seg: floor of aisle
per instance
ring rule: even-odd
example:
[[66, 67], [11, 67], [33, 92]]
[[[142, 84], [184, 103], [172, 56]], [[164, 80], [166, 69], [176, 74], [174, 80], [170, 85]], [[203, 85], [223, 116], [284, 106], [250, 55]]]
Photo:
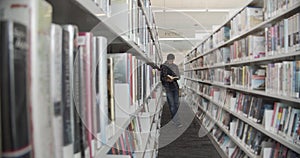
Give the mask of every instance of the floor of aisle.
[[161, 121], [161, 127], [159, 141], [159, 147], [158, 158], [171, 158], [169, 157], [176, 158], [220, 158], [219, 154], [210, 141], [208, 137], [204, 135], [199, 136], [199, 132], [200, 126], [197, 119], [192, 111], [188, 106], [184, 99], [185, 98], [181, 98], [181, 102], [180, 107], [178, 111], [180, 118], [181, 122], [184, 126], [179, 128], [170, 122], [170, 114], [169, 109], [167, 102], [164, 106]]

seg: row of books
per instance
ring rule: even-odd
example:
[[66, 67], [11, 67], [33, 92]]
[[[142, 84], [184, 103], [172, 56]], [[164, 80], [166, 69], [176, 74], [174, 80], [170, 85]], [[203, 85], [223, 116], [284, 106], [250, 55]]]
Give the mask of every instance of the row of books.
[[247, 157], [246, 153], [238, 146], [234, 143], [230, 137], [220, 128], [216, 125], [215, 126], [215, 121], [214, 121], [207, 116], [206, 113], [199, 109], [200, 110], [196, 112], [196, 116], [199, 120], [201, 125], [201, 128], [206, 128], [203, 130], [207, 130], [207, 134], [211, 134], [213, 138], [214, 139], [210, 141], [214, 141], [217, 142], [217, 143], [223, 152], [224, 154], [225, 152], [226, 157], [237, 158], [242, 158]]
[[272, 56], [280, 54], [299, 51], [300, 49], [300, 44], [299, 40], [296, 40], [299, 38], [300, 26], [300, 13], [297, 13], [292, 16], [288, 18], [284, 19], [269, 27], [265, 27], [265, 51], [267, 56]]
[[194, 78], [199, 80], [220, 83], [225, 85], [229, 85], [246, 89], [257, 90], [262, 90], [270, 94], [281, 95], [294, 98], [300, 98], [299, 94], [300, 88], [298, 83], [300, 79], [299, 74], [300, 64], [299, 59], [295, 61], [285, 61], [274, 63], [269, 63], [268, 65], [252, 66], [231, 67], [230, 69], [219, 68], [190, 71], [185, 72], [185, 75], [190, 78]]
[[142, 141], [141, 134], [141, 127], [139, 118], [137, 117], [131, 121], [129, 125], [121, 135], [115, 143], [111, 148], [108, 154], [117, 155], [129, 155], [132, 157], [136, 157], [135, 152], [142, 150], [140, 149]]
[[[127, 155], [134, 158], [148, 151], [156, 151], [158, 143], [149, 145], [149, 142], [158, 139], [158, 132], [159, 124], [161, 113], [161, 97], [160, 97], [162, 90], [160, 87], [156, 87], [148, 98], [152, 98], [145, 102], [142, 111], [136, 114], [138, 115], [132, 119], [131, 119], [130, 123], [124, 130], [120, 136], [118, 137], [116, 142], [111, 146], [107, 154], [110, 155]], [[147, 114], [152, 113], [157, 113], [149, 117], [142, 114]], [[116, 127], [119, 128], [121, 127]]]
[[[197, 113], [198, 118], [200, 118], [202, 123], [207, 128], [205, 129], [210, 130], [211, 124], [216, 124], [210, 119], [213, 119], [221, 124], [223, 129], [224, 127], [234, 139], [237, 139], [240, 144], [249, 150], [254, 154], [263, 157], [270, 157], [269, 154], [273, 153], [272, 157], [278, 157], [277, 153], [278, 154], [282, 154], [284, 156], [289, 156], [289, 157], [298, 155], [294, 151], [290, 150], [286, 147], [268, 137], [258, 130], [244, 122], [238, 118], [234, 117], [229, 113], [223, 110], [219, 107], [212, 103], [208, 103], [208, 109], [201, 108]], [[218, 131], [219, 128], [216, 125], [212, 130], [216, 140], [218, 142], [223, 139], [222, 134], [223, 131]], [[284, 153], [277, 151], [276, 146], [280, 145], [285, 151]], [[232, 152], [227, 153], [229, 156], [235, 153], [234, 150], [229, 150]], [[205, 115], [207, 112], [210, 116], [207, 118]], [[203, 107], [201, 102], [200, 101], [199, 106]], [[220, 147], [225, 146], [221, 142]], [[205, 98], [201, 97], [201, 100], [206, 100]], [[231, 147], [236, 148], [233, 144]], [[203, 109], [205, 113], [202, 113]]]
[[112, 69], [113, 67], [114, 77], [114, 82], [117, 84], [127, 84], [128, 88], [129, 88], [130, 100], [130, 105], [133, 105], [137, 103], [139, 104], [143, 103], [146, 96], [146, 94], [150, 93], [150, 89], [158, 80], [157, 75], [156, 77], [157, 73], [152, 67], [146, 66], [143, 62], [139, 60], [134, 56], [128, 53], [119, 53], [115, 54], [109, 54], [108, 56], [113, 64]]
[[230, 33], [230, 37], [234, 37], [254, 27], [262, 22], [263, 22], [264, 18], [263, 17], [263, 9], [258, 7], [246, 7], [230, 21], [230, 27], [231, 25]]
[[219, 45], [222, 44], [232, 38], [254, 27], [260, 23], [263, 22], [263, 9], [258, 7], [245, 7], [241, 12], [231, 19], [229, 24], [228, 25], [221, 28], [213, 34], [212, 35], [211, 37], [206, 40], [197, 48], [200, 53], [206, 52]]
[[[250, 35], [244, 38], [234, 41], [232, 45], [224, 47], [222, 47], [203, 57], [203, 59], [199, 59], [192, 62], [191, 68], [198, 68], [211, 66], [228, 63], [254, 59], [281, 54], [288, 53], [292, 53], [300, 50], [298, 35], [300, 31], [299, 28], [300, 12], [293, 15], [276, 23], [269, 27], [266, 27], [264, 31], [256, 35]], [[190, 56], [196, 57], [196, 56], [208, 51], [199, 46], [194, 52], [197, 53], [191, 53]], [[215, 36], [212, 36], [212, 40], [214, 40]]]
[[300, 60], [295, 60], [297, 61], [285, 61], [277, 63], [271, 63], [267, 65], [266, 78], [266, 91], [267, 93], [280, 95], [287, 96], [291, 96], [296, 98], [300, 98], [299, 94], [300, 88], [299, 84], [300, 78]]
[[226, 154], [226, 156], [227, 154], [229, 158], [230, 157], [232, 153], [231, 153], [234, 148], [235, 146], [236, 148], [236, 144], [229, 138], [229, 136], [224, 133], [221, 129], [216, 126], [214, 126], [211, 132], [211, 134], [215, 137], [213, 137], [220, 147]]
[[221, 30], [217, 31], [215, 34], [214, 33], [212, 38], [213, 42], [213, 46], [216, 46], [225, 42], [230, 39], [230, 27], [226, 26], [223, 27], [219, 29]]
[[1, 102], [2, 156], [14, 155], [18, 157], [29, 157], [33, 155], [37, 157], [95, 157], [97, 150], [108, 141], [107, 129], [109, 122], [116, 119], [115, 105], [122, 107], [123, 103], [113, 101], [118, 100], [115, 80], [126, 78], [127, 87], [129, 104], [140, 104], [145, 101], [146, 95], [150, 93], [150, 88], [158, 79], [156, 72], [143, 62], [127, 54], [120, 54], [107, 57], [107, 41], [105, 37], [95, 36], [89, 32], [80, 32], [76, 25], [66, 25], [60, 26], [52, 23], [52, 6], [43, 0], [35, 0], [33, 1], [1, 1], [1, 10], [6, 14], [1, 14], [1, 63]]
[[[231, 72], [229, 75], [230, 81], [230, 85], [247, 89], [258, 90], [265, 90], [265, 86], [266, 70], [264, 66], [244, 66], [240, 67], [231, 67]], [[229, 71], [224, 70], [224, 73]]]
[[140, 48], [149, 58], [153, 60], [157, 57], [157, 53], [159, 52], [159, 48], [156, 47], [155, 43], [159, 35], [153, 33], [153, 31], [149, 28], [155, 28], [154, 18], [151, 9], [149, 0], [145, 1], [143, 5], [147, 4], [148, 8], [142, 8], [139, 0], [131, 0], [127, 1], [123, 1], [113, 1], [112, 8], [112, 16], [108, 21], [118, 26], [121, 30], [120, 34], [127, 40], [130, 40], [137, 44]]
[[246, 36], [248, 37], [233, 42], [233, 44], [228, 47], [220, 47], [222, 48], [216, 50], [211, 53], [191, 62], [191, 68], [199, 68], [213, 66], [222, 64], [231, 63], [253, 59], [265, 57], [265, 38], [264, 36], [252, 35]]
[[209, 74], [212, 72], [206, 69], [203, 70], [199, 70], [189, 71], [184, 72], [185, 76], [190, 78], [197, 79], [205, 81], [206, 79], [206, 81], [210, 81], [211, 80], [211, 76], [213, 75]]
[[[198, 56], [198, 52], [197, 49], [192, 50], [189, 54], [187, 54], [185, 58], [185, 62], [186, 62]], [[200, 44], [200, 46], [201, 46], [201, 45]], [[203, 46], [202, 45], [202, 47], [203, 47]]]
[[[249, 94], [231, 91], [217, 87], [211, 86], [207, 88], [209, 88], [210, 94], [204, 93], [203, 94], [205, 97], [214, 102], [215, 103], [208, 102], [208, 100], [200, 96], [197, 100], [194, 95], [194, 100], [202, 106], [204, 110], [210, 112], [211, 116], [217, 120], [220, 116], [220, 110], [222, 110], [221, 105], [229, 111], [233, 112], [239, 115], [255, 122], [259, 124], [263, 124], [266, 130], [277, 134], [281, 136], [286, 139], [289, 139], [291, 143], [299, 144], [299, 138], [300, 136], [298, 132], [300, 127], [299, 126], [299, 110], [297, 107], [293, 107], [293, 104], [274, 101], [253, 95], [249, 95]], [[229, 124], [226, 124], [222, 123], [229, 127]], [[218, 105], [213, 104], [217, 103]], [[221, 120], [219, 121], [225, 121]]]
[[271, 0], [264, 0], [264, 8], [263, 6], [264, 14], [264, 19], [269, 19], [276, 16], [281, 14], [285, 11], [291, 8], [297, 4], [299, 4], [297, 0], [279, 0], [275, 1]]

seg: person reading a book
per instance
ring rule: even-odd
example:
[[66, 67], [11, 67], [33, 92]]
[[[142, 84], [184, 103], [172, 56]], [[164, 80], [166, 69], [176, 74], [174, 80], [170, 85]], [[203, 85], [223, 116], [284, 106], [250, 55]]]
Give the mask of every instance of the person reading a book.
[[174, 62], [175, 57], [174, 54], [168, 54], [167, 57], [167, 59], [165, 63], [161, 65], [160, 69], [161, 71], [161, 80], [162, 84], [165, 89], [170, 112], [171, 114], [172, 121], [177, 127], [181, 127], [182, 126], [179, 120], [179, 118], [176, 114], [178, 110], [179, 104], [179, 86], [177, 82], [180, 78], [179, 70], [178, 67]]

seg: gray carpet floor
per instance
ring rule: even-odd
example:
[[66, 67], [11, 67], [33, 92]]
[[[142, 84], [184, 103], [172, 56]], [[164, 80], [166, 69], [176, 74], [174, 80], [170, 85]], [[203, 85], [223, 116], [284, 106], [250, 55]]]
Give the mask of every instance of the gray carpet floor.
[[184, 127], [179, 128], [170, 122], [170, 115], [169, 108], [167, 102], [164, 106], [161, 121], [161, 125], [159, 141], [159, 147], [158, 158], [216, 158], [220, 158], [219, 154], [207, 136], [199, 136], [199, 132], [200, 126], [198, 122], [197, 118], [194, 117], [194, 114], [188, 106], [186, 102], [181, 97], [181, 103], [178, 112], [180, 120]]

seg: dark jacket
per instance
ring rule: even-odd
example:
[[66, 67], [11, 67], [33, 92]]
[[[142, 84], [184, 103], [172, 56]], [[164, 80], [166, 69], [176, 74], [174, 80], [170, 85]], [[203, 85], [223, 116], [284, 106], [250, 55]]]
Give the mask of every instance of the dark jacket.
[[177, 65], [173, 64], [172, 64], [165, 63], [161, 65], [160, 69], [161, 73], [160, 77], [162, 84], [165, 88], [167, 90], [178, 90], [179, 88], [179, 86], [177, 82], [177, 79], [175, 79], [171, 82], [166, 81], [168, 80], [168, 79], [167, 75], [180, 77], [178, 67]]

